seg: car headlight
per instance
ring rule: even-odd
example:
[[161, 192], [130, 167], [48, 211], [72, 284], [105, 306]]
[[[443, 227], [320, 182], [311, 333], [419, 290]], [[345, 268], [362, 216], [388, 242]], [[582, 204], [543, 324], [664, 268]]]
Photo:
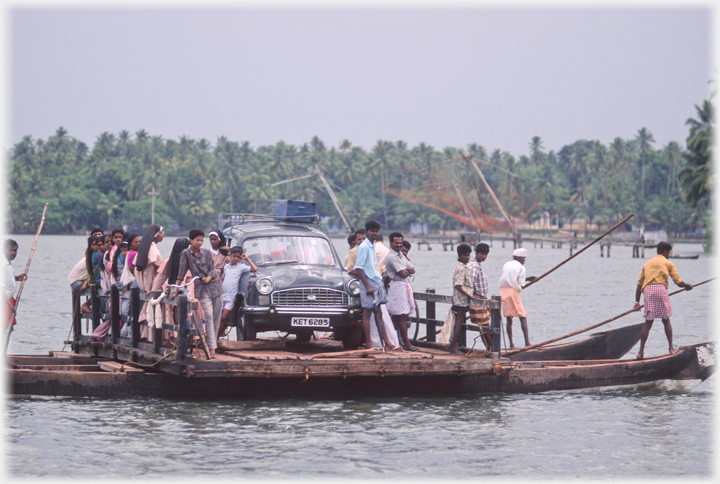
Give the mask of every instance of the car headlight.
[[273, 289], [273, 285], [272, 281], [268, 278], [261, 278], [256, 282], [256, 286], [259, 293], [264, 294], [269, 294], [272, 290]]
[[348, 290], [352, 295], [356, 295], [360, 294], [360, 281], [355, 279], [348, 284]]

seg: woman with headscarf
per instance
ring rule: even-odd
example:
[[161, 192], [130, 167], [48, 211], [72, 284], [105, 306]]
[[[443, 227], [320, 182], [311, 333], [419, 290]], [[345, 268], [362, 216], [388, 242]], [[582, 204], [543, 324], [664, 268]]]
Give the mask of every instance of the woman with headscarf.
[[[139, 245], [141, 239], [139, 234], [131, 233], [126, 236], [128, 249], [124, 256], [125, 260], [119, 281], [123, 293], [122, 314], [129, 316], [130, 312], [130, 291], [132, 287], [139, 287], [135, 275], [135, 262]], [[129, 321], [123, 327], [120, 336], [124, 338], [130, 337], [130, 326]]]
[[225, 245], [226, 243], [223, 232], [216, 228], [212, 228], [208, 235], [210, 243], [210, 248], [209, 250], [215, 264], [216, 271], [221, 278], [223, 277], [223, 271], [224, 267], [229, 261], [228, 255], [229, 255], [230, 248]]

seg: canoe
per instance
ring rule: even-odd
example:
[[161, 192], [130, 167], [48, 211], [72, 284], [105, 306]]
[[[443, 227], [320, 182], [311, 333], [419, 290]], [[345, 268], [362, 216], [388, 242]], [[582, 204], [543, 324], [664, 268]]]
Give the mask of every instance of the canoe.
[[[640, 338], [644, 323], [637, 324], [590, 334], [588, 337], [579, 340], [550, 345], [511, 355], [510, 359], [514, 361], [531, 361], [540, 360], [544, 361], [559, 360], [592, 360], [621, 358], [637, 344]], [[414, 343], [420, 347], [446, 349], [447, 345], [422, 341]], [[468, 352], [469, 348], [460, 348], [464, 352]], [[483, 348], [482, 343], [477, 343]], [[501, 356], [505, 357], [505, 351]]]
[[12, 368], [6, 370], [10, 384], [9, 393], [15, 395], [51, 395], [107, 397], [145, 397], [211, 399], [296, 398], [306, 399], [376, 397], [437, 396], [528, 393], [643, 384], [668, 380], [692, 385], [705, 380], [714, 372], [715, 343], [680, 346], [677, 353], [643, 359], [531, 361], [451, 356], [432, 349], [414, 353], [384, 354], [361, 351], [354, 357], [349, 352], [310, 354], [296, 353], [294, 357], [268, 358], [266, 353], [253, 358], [246, 355], [225, 360], [197, 361], [183, 370], [177, 363], [166, 362], [156, 367], [176, 365], [176, 372], [158, 371], [129, 362], [123, 363], [106, 358], [73, 356], [66, 358], [12, 356], [8, 358]]
[[671, 256], [668, 258], [673, 259], [687, 259], [694, 260], [699, 258], [699, 255], [695, 254], [697, 255], [687, 256]]
[[639, 341], [644, 323], [637, 324], [591, 334], [586, 338], [580, 340], [542, 347], [509, 356], [512, 361], [526, 361], [575, 360], [591, 360], [614, 359], [620, 358], [629, 352]]

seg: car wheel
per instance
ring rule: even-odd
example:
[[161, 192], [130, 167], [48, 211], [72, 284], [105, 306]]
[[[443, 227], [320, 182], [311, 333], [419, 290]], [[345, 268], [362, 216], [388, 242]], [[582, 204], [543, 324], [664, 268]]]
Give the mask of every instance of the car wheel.
[[297, 333], [296, 334], [296, 341], [301, 342], [309, 342], [313, 336], [314, 332], [312, 331], [305, 331]]
[[349, 350], [353, 350], [357, 349], [360, 345], [362, 341], [364, 335], [362, 327], [356, 327], [354, 326], [343, 331], [342, 337], [343, 347]]
[[257, 332], [254, 324], [249, 321], [243, 315], [238, 323], [237, 331], [239, 335], [237, 339], [247, 341], [252, 341], [256, 339]]

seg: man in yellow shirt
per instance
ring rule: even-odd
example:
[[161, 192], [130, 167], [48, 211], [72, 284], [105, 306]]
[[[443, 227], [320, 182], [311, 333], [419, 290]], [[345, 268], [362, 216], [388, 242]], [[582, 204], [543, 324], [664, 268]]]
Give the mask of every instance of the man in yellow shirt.
[[645, 322], [641, 335], [640, 348], [636, 359], [643, 359], [645, 345], [655, 318], [660, 318], [664, 324], [665, 332], [668, 341], [670, 354], [676, 353], [672, 341], [672, 328], [670, 318], [672, 311], [667, 290], [668, 286], [668, 277], [671, 277], [677, 286], [691, 290], [693, 285], [683, 282], [678, 274], [674, 264], [668, 260], [672, 247], [669, 243], [660, 242], [657, 247], [657, 255], [644, 264], [637, 285], [634, 308], [640, 310], [640, 293], [644, 294], [645, 309], [643, 315]]

